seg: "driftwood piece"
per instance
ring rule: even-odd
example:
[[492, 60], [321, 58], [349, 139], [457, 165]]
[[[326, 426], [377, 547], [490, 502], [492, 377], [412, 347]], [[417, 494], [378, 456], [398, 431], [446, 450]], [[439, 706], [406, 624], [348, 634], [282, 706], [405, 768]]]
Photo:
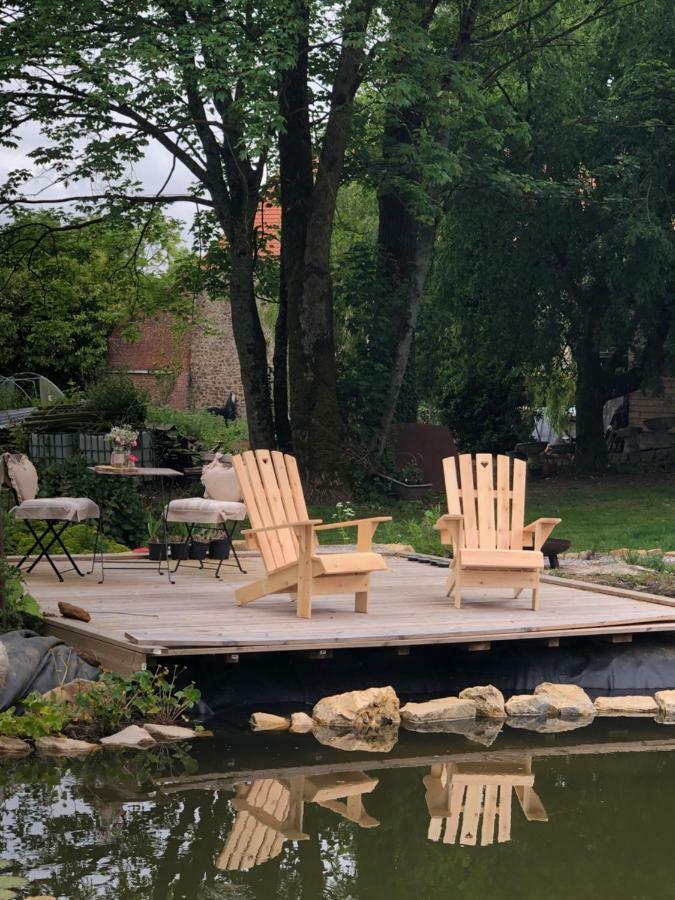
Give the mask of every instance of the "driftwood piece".
[[91, 620], [91, 615], [87, 611], [80, 607], [63, 601], [58, 601], [58, 607], [62, 617], [81, 621], [88, 622]]

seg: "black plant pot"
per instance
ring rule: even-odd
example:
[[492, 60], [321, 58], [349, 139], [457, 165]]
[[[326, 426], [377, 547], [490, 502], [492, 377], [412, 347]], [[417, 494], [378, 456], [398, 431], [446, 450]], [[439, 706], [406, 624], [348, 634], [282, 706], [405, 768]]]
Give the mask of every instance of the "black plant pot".
[[212, 540], [209, 544], [209, 549], [208, 554], [211, 559], [224, 560], [228, 559], [230, 554], [230, 538], [224, 538], [222, 539]]
[[148, 546], [148, 558], [154, 561], [167, 560], [167, 544], [162, 542], [150, 542]]
[[189, 557], [189, 545], [187, 541], [182, 541], [178, 542], [170, 542], [171, 558], [174, 560], [187, 560]]
[[196, 560], [202, 560], [207, 557], [209, 548], [209, 543], [202, 541], [193, 541], [190, 545], [190, 558]]

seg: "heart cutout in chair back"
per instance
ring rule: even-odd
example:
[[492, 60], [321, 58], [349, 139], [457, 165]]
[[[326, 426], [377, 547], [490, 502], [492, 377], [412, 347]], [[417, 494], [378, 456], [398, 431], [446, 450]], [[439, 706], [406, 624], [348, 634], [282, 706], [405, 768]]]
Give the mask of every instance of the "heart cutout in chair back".
[[488, 466], [488, 462], [484, 461], [482, 461], [481, 464], [482, 467], [485, 468]]

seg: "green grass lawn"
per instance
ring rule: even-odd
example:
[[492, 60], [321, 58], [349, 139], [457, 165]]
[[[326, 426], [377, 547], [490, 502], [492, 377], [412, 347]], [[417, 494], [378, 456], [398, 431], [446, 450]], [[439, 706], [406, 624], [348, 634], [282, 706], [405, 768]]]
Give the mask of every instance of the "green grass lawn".
[[[660, 473], [651, 475], [618, 475], [599, 478], [586, 478], [563, 476], [542, 480], [531, 479], [528, 488], [526, 523], [540, 516], [555, 516], [563, 519], [552, 535], [572, 540], [572, 550], [600, 551], [620, 548], [639, 549], [660, 548], [665, 551], [675, 551], [675, 475]], [[439, 515], [445, 511], [445, 498], [434, 497], [424, 504], [384, 500], [378, 504], [351, 504], [357, 517], [372, 515], [392, 515], [393, 521], [380, 526], [375, 537], [377, 542], [411, 544], [417, 552], [438, 554], [443, 552], [433, 525]], [[327, 543], [346, 543], [355, 541], [355, 529], [345, 529], [336, 532], [322, 533], [321, 540]], [[310, 513], [326, 522], [341, 520], [345, 517], [333, 507], [314, 507]]]

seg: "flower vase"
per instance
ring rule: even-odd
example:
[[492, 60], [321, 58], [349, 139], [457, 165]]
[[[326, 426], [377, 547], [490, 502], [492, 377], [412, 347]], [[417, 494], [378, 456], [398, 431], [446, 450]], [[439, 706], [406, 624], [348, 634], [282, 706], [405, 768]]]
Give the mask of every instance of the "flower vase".
[[118, 468], [125, 468], [129, 466], [128, 458], [128, 454], [126, 451], [118, 450], [113, 450], [111, 453], [111, 466]]

